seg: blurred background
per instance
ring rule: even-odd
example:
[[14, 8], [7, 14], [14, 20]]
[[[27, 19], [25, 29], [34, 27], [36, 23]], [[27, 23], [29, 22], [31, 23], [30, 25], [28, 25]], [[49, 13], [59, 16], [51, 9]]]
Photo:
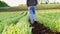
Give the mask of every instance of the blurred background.
[[[0, 10], [1, 12], [3, 8], [4, 12], [6, 10], [27, 10], [26, 1], [27, 0], [0, 0]], [[60, 0], [38, 0], [37, 10], [44, 9], [60, 9], [60, 6], [59, 8], [60, 4]]]
[[[29, 15], [28, 11], [29, 13], [28, 8], [26, 4], [26, 0], [0, 0], [0, 34], [29, 34], [33, 33], [32, 31], [33, 27], [30, 27], [29, 16]], [[34, 32], [35, 33], [39, 31], [40, 33], [41, 33], [45, 32], [44, 33], [48, 31], [48, 33], [46, 34], [52, 34], [50, 33], [52, 32], [54, 32], [54, 34], [55, 34], [56, 31], [56, 33], [59, 32], [58, 34], [60, 33], [60, 0], [38, 0], [38, 5], [36, 7], [36, 21], [37, 21], [47, 27], [47, 28], [48, 29], [49, 29], [49, 30], [45, 30], [47, 29], [46, 28], [44, 29], [43, 30], [44, 27], [41, 26], [40, 28], [42, 29], [38, 30], [40, 29], [36, 29], [38, 31]], [[50, 32], [50, 30], [52, 31], [51, 32]], [[34, 30], [35, 31], [35, 28]], [[41, 30], [42, 31], [40, 31], [40, 30]]]

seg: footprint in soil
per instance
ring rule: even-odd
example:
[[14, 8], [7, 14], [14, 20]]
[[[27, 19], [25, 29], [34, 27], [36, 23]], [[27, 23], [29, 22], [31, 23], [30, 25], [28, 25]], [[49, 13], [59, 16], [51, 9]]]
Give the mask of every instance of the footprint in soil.
[[33, 27], [34, 27], [32, 30], [32, 34], [55, 34], [53, 32], [42, 24], [41, 24], [37, 21], [35, 21], [33, 25], [31, 23], [30, 21], [30, 23], [32, 26]]

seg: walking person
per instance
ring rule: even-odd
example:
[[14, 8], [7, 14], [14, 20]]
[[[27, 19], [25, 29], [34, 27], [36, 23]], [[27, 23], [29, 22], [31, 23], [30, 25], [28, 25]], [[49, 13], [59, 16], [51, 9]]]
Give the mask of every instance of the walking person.
[[27, 0], [27, 4], [29, 12], [31, 24], [34, 24], [34, 22], [36, 19], [36, 5], [38, 4], [37, 0]]

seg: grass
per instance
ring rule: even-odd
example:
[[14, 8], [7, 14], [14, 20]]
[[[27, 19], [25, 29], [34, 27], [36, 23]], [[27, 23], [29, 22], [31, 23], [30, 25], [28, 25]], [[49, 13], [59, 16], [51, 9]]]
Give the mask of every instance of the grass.
[[36, 6], [38, 7], [36, 8], [56, 8], [60, 6], [60, 4], [41, 4]]
[[[18, 12], [0, 12], [0, 33], [3, 34], [31, 34], [31, 29], [33, 28], [29, 27], [30, 25], [28, 19], [29, 21], [29, 15], [27, 11], [20, 11]], [[52, 31], [56, 31], [60, 32], [60, 10], [58, 9], [54, 9], [52, 10], [38, 10], [36, 11], [37, 15], [36, 18], [37, 16], [36, 20], [43, 24], [47, 27], [51, 29]], [[26, 13], [27, 13], [27, 14], [26, 15]]]
[[[42, 9], [60, 9], [60, 4], [38, 4], [36, 8], [39, 10]], [[26, 4], [21, 4], [21, 5], [14, 7], [1, 7], [0, 10], [4, 11], [5, 10], [9, 10], [7, 11], [11, 10], [9, 11], [14, 10], [27, 10], [27, 8], [28, 8]]]
[[4, 28], [4, 27], [8, 27], [12, 24], [16, 24], [22, 17], [25, 17], [23, 16], [27, 13], [25, 12], [21, 11], [23, 12], [1, 12], [0, 15], [1, 16], [0, 19], [0, 33], [2, 33], [2, 32]]
[[60, 32], [60, 15], [59, 17], [60, 13], [60, 10], [41, 10], [40, 12], [40, 9], [37, 13], [37, 21], [41, 22], [43, 24], [47, 27], [49, 27], [52, 31], [56, 31]]
[[17, 24], [13, 26], [14, 25], [10, 25], [7, 29], [6, 27], [2, 33], [3, 34], [31, 34], [31, 29], [33, 29], [29, 27], [30, 23], [29, 25], [28, 18], [29, 20], [28, 13], [27, 15], [20, 19], [18, 23]]
[[[38, 4], [37, 7], [37, 9], [55, 9], [53, 8], [57, 9], [55, 8], [60, 9], [60, 4]], [[18, 8], [25, 9], [27, 9], [27, 5], [25, 4], [26, 5], [23, 4], [21, 5], [19, 5]]]

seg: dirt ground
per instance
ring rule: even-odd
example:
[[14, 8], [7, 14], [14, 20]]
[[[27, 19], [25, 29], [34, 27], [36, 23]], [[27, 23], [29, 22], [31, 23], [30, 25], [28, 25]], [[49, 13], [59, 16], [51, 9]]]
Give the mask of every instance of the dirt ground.
[[[49, 28], [46, 27], [43, 24], [40, 24], [38, 21], [35, 21], [35, 23], [34, 24], [31, 24], [31, 22], [30, 23], [31, 25], [30, 26], [34, 28], [32, 29], [32, 34], [60, 34], [60, 32], [53, 32]], [[29, 20], [30, 21], [30, 20]]]

